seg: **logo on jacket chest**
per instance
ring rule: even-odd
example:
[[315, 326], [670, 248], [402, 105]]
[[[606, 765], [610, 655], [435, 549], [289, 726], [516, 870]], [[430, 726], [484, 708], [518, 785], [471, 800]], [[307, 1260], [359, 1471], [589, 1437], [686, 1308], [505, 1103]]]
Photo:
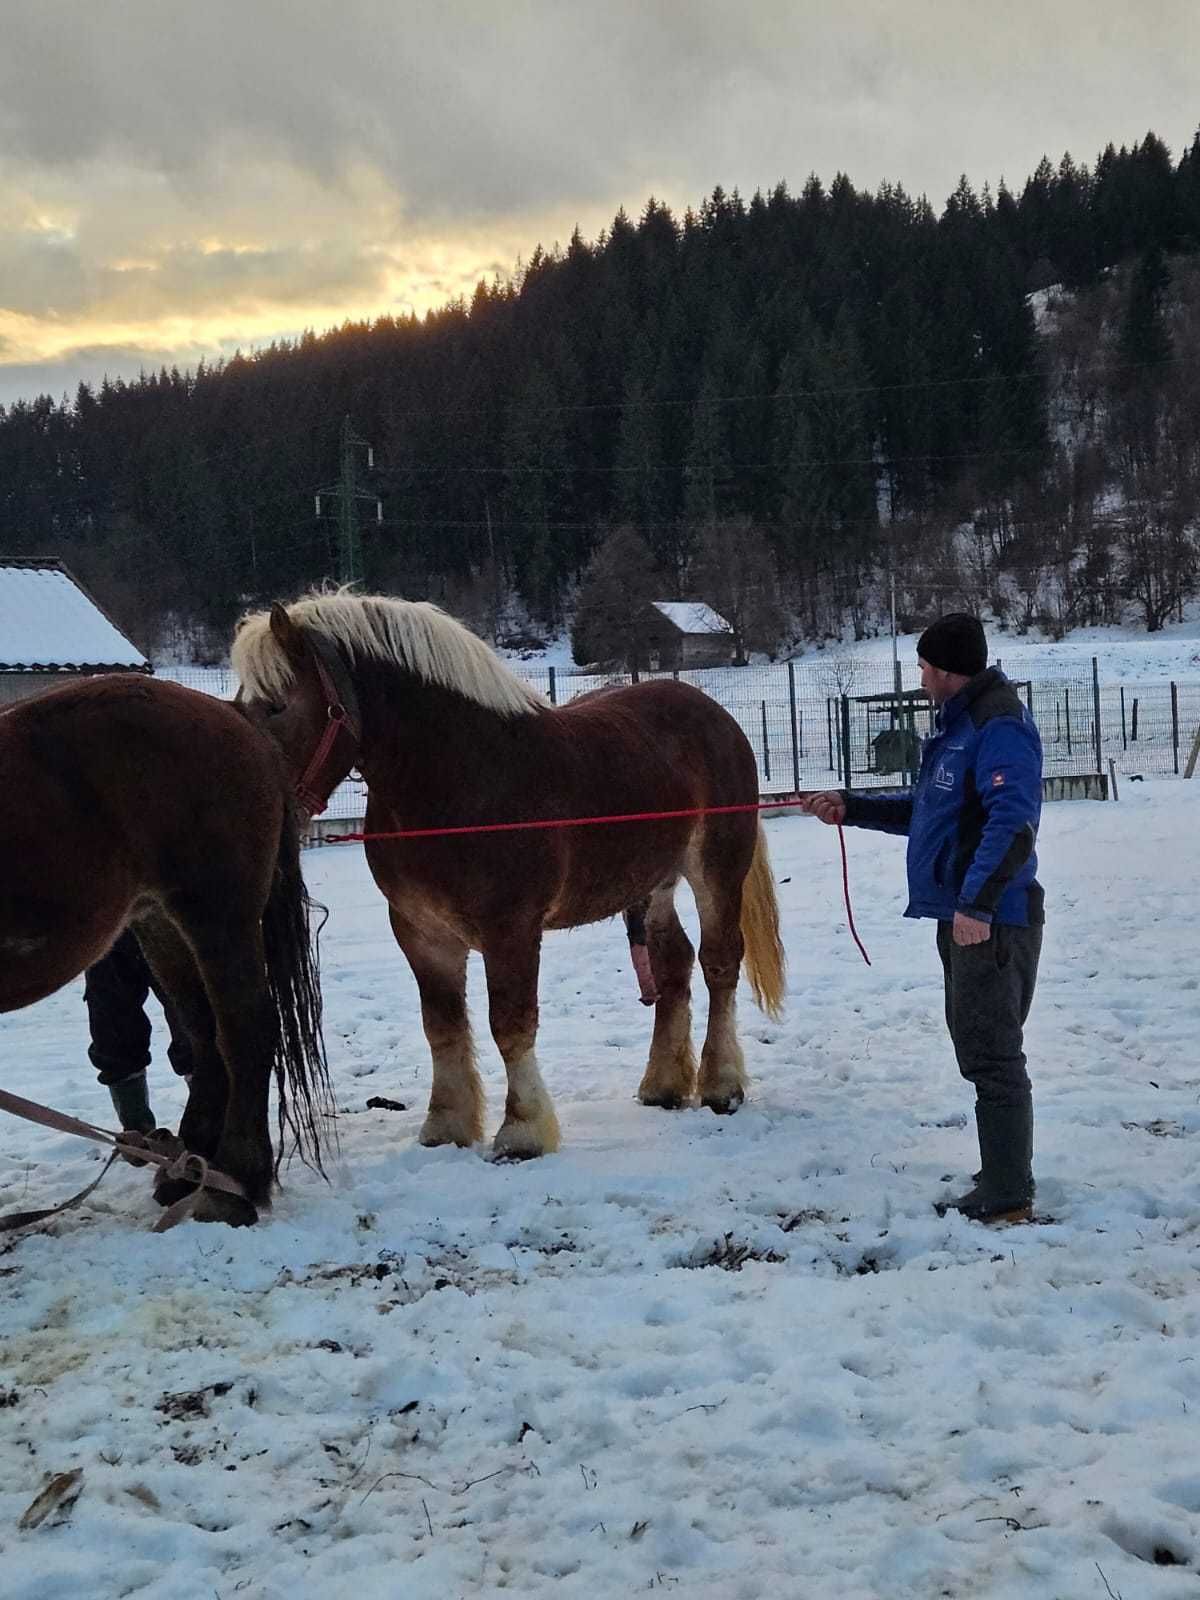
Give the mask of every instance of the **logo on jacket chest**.
[[955, 758], [961, 758], [966, 746], [960, 742], [947, 745], [942, 756], [938, 760], [932, 776], [933, 787], [943, 791], [950, 791], [954, 789], [957, 779]]

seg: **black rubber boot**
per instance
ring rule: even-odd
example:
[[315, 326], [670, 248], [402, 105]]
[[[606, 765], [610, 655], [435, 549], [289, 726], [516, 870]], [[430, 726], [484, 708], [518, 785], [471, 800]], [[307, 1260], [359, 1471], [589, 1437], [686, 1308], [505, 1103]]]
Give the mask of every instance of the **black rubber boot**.
[[109, 1093], [122, 1130], [148, 1133], [156, 1128], [156, 1120], [150, 1106], [148, 1095], [147, 1072], [143, 1070], [109, 1085]]
[[1031, 1221], [1034, 1186], [1032, 1174], [1032, 1141], [1033, 1121], [1031, 1100], [1013, 1105], [999, 1105], [977, 1101], [976, 1116], [981, 1162], [980, 1172], [975, 1186], [966, 1193], [938, 1206], [939, 1213], [954, 1209], [969, 1219], [987, 1223], [1011, 1223]]

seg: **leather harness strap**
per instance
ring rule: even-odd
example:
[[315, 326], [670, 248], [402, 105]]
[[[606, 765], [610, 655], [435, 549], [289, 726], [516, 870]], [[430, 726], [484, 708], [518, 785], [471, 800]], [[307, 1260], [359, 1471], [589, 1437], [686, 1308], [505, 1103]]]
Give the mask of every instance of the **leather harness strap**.
[[[314, 632], [305, 629], [305, 637], [313, 652], [313, 661], [326, 702], [326, 725], [314, 752], [295, 786], [296, 797], [301, 807], [311, 815], [319, 815], [324, 812], [334, 789], [351, 764], [361, 737], [361, 713], [351, 677], [336, 647]], [[337, 777], [330, 777], [330, 770], [336, 766], [333, 757], [338, 745], [343, 738], [351, 741], [350, 759]]]
[[152, 1231], [165, 1231], [189, 1215], [203, 1188], [211, 1188], [248, 1200], [243, 1184], [209, 1165], [203, 1158], [185, 1151], [178, 1155], [167, 1155], [148, 1146], [126, 1143], [122, 1136], [4, 1090], [0, 1090], [0, 1109], [43, 1127], [85, 1138], [112, 1147], [113, 1154], [96, 1180], [78, 1194], [57, 1206], [40, 1211], [10, 1213], [0, 1217], [0, 1232], [15, 1230], [72, 1208], [86, 1198], [99, 1184], [118, 1155], [128, 1155], [143, 1163], [151, 1163], [164, 1168], [169, 1177], [194, 1183], [195, 1191], [165, 1210]]

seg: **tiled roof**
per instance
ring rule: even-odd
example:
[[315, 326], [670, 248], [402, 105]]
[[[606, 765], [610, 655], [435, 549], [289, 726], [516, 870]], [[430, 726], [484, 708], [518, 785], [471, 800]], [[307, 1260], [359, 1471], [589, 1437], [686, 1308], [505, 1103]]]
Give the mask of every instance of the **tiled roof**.
[[148, 662], [56, 560], [6, 560], [0, 556], [0, 671], [74, 671], [104, 668], [147, 669]]

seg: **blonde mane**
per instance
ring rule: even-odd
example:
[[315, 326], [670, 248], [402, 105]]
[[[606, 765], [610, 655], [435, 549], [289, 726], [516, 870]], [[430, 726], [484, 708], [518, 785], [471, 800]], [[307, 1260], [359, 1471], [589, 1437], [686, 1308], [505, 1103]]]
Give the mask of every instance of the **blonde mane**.
[[[411, 672], [425, 681], [458, 692], [468, 700], [506, 716], [525, 715], [549, 704], [544, 697], [510, 671], [484, 642], [434, 604], [376, 595], [361, 596], [349, 593], [317, 594], [302, 597], [285, 608], [294, 625], [318, 632], [344, 647], [351, 660], [377, 660]], [[240, 622], [231, 650], [232, 665], [247, 696], [272, 699], [282, 696], [295, 677], [292, 666], [269, 627], [269, 612], [248, 615]]]

